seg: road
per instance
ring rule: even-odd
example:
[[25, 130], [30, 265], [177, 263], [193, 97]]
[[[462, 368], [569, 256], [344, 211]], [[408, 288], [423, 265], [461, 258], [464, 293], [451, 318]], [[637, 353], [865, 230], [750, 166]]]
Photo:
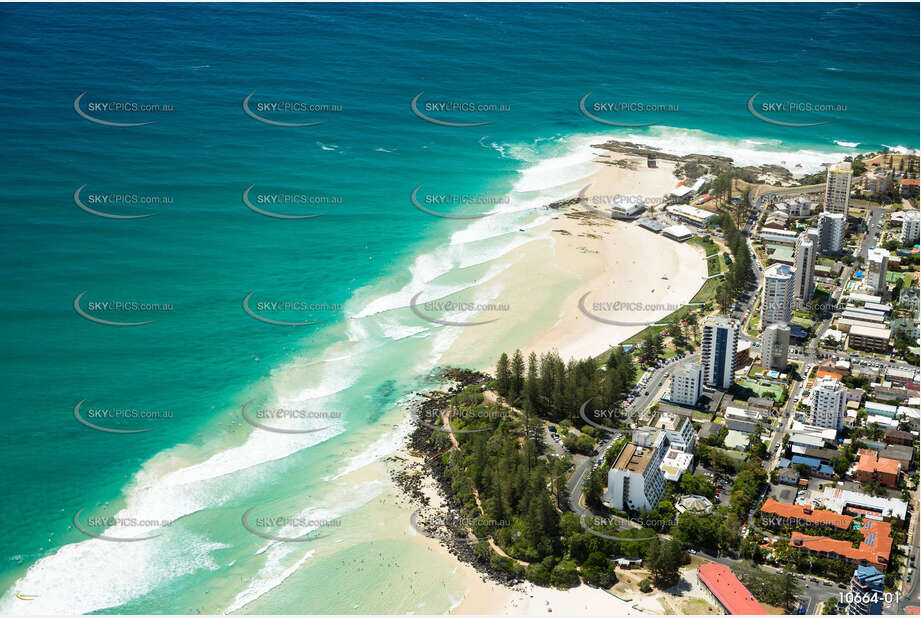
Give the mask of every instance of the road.
[[[592, 512], [581, 504], [585, 479], [592, 470], [595, 460], [602, 456], [619, 436], [630, 430], [610, 430], [608, 436], [603, 439], [598, 448], [599, 455], [590, 457], [573, 454], [573, 460], [574, 468], [567, 482], [570, 509], [580, 515]], [[629, 427], [633, 425], [633, 420], [636, 415], [646, 409], [661, 389], [668, 377], [677, 367], [697, 361], [697, 357], [692, 354], [683, 358], [675, 358], [655, 370], [647, 382], [644, 389], [625, 410], [626, 417], [625, 424]], [[595, 513], [602, 516], [604, 513]]]
[[[906, 586], [902, 588], [898, 603], [893, 603], [884, 609], [884, 614], [906, 614], [909, 606], [919, 606], [919, 577], [917, 573], [913, 573], [911, 582]], [[909, 529], [910, 534], [908, 543], [911, 548], [911, 553], [916, 556], [916, 564], [921, 542], [921, 528], [918, 509], [920, 495], [917, 488], [913, 493], [911, 503], [914, 512], [911, 519]]]
[[630, 405], [625, 408], [627, 425], [629, 425], [635, 415], [648, 407], [659, 391], [667, 378], [678, 366], [698, 362], [698, 356], [692, 354], [681, 358], [674, 358], [669, 360], [661, 367], [657, 368], [647, 382], [642, 393], [637, 396]]
[[[793, 573], [800, 583], [801, 589], [798, 598], [806, 607], [806, 614], [820, 614], [821, 606], [829, 597], [837, 597], [839, 592], [846, 591], [838, 587], [838, 583], [816, 576], [809, 576]], [[746, 561], [733, 559], [725, 556], [715, 556], [702, 551], [697, 551], [696, 555], [707, 560], [725, 565], [736, 572]], [[776, 574], [777, 568], [761, 565], [759, 568], [766, 573]]]
[[772, 190], [759, 194], [753, 198], [750, 193], [750, 204], [757, 209], [762, 208], [766, 202], [777, 197], [787, 197], [806, 194], [817, 193], [824, 193], [825, 189], [825, 184], [820, 184], [797, 187], [780, 188]]

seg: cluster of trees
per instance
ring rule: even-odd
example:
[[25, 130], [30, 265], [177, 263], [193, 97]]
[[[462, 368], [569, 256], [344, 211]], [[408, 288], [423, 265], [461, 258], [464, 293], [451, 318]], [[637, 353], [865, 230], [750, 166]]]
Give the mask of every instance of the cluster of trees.
[[839, 455], [832, 458], [830, 461], [831, 466], [839, 477], [844, 477], [847, 472], [856, 460], [858, 451], [863, 448], [866, 448], [866, 444], [859, 440], [852, 438], [850, 442], [839, 449]]
[[[740, 464], [740, 460], [732, 456], [725, 449], [721, 448], [722, 443], [728, 433], [728, 429], [724, 426], [718, 435], [711, 437], [706, 441], [702, 441], [698, 442], [696, 449], [699, 461], [709, 469], [726, 473], [734, 474]], [[714, 440], [717, 443], [711, 445]]]
[[734, 568], [733, 570], [743, 583], [758, 600], [767, 604], [782, 607], [789, 612], [795, 606], [797, 597], [801, 594], [801, 587], [793, 572], [787, 571], [781, 574], [768, 573], [754, 566], [747, 566], [743, 568]]
[[774, 544], [774, 552], [780, 562], [797, 571], [805, 573], [817, 573], [825, 577], [841, 582], [847, 582], [852, 577], [854, 570], [854, 565], [838, 558], [824, 558], [810, 555], [790, 546], [788, 542], [779, 541]]
[[597, 441], [590, 435], [586, 433], [581, 433], [578, 435], [571, 433], [566, 433], [562, 440], [563, 446], [571, 452], [587, 455], [591, 453], [594, 449]]
[[716, 301], [723, 313], [727, 313], [733, 301], [748, 285], [752, 277], [752, 269], [751, 256], [746, 238], [739, 230], [736, 224], [730, 216], [724, 214], [713, 220], [719, 222], [724, 232], [724, 237], [733, 257], [732, 262], [726, 274], [724, 282], [717, 288]]
[[680, 577], [679, 572], [680, 567], [690, 561], [679, 541], [675, 540], [664, 541], [657, 538], [648, 543], [644, 564], [649, 571], [654, 585], [661, 589], [669, 588], [678, 583]]
[[577, 427], [585, 423], [579, 416], [579, 409], [585, 401], [592, 400], [594, 405], [603, 405], [614, 409], [621, 403], [635, 382], [636, 368], [630, 355], [618, 347], [609, 356], [605, 364], [605, 371], [601, 372], [594, 359], [571, 360], [566, 364], [555, 351], [543, 354], [539, 357], [532, 351], [526, 364], [519, 349], [510, 357], [504, 352], [497, 361], [495, 386], [497, 391], [511, 403], [522, 408], [528, 415], [533, 414], [554, 421], [568, 420]]
[[[567, 458], [539, 458], [540, 447], [532, 432], [526, 431], [525, 419], [518, 415], [500, 414], [501, 410], [468, 393], [469, 387], [454, 397], [453, 404], [469, 413], [455, 415], [452, 420], [456, 429], [487, 429], [487, 431], [455, 434], [459, 447], [443, 454], [444, 473], [468, 529], [480, 539], [474, 546], [475, 554], [494, 568], [529, 580], [539, 585], [551, 585], [563, 588], [579, 585], [580, 580], [590, 585], [608, 588], [617, 582], [613, 563], [608, 556], [630, 555], [637, 558], [645, 548], [645, 542], [616, 542], [588, 532], [574, 513], [565, 511], [567, 499], [566, 486], [571, 463]], [[430, 439], [447, 448], [450, 444], [448, 434], [436, 431]], [[506, 555], [495, 551], [487, 541], [490, 536]], [[639, 537], [650, 535], [648, 531], [635, 531]]]
[[760, 494], [761, 485], [767, 480], [767, 473], [759, 462], [747, 462], [741, 465], [733, 483], [730, 495], [730, 511], [734, 513], [744, 521], [750, 509], [754, 506]]
[[594, 468], [586, 480], [584, 490], [584, 494], [587, 505], [596, 509], [603, 509], [602, 496], [608, 481], [608, 471], [612, 466], [616, 458], [620, 453], [628, 441], [628, 437], [624, 435], [616, 440], [608, 449], [604, 455], [602, 465]]
[[[691, 348], [700, 341], [700, 335], [698, 327], [699, 320], [696, 312], [690, 312], [685, 315], [676, 318], [665, 328], [666, 335], [672, 338], [672, 342], [676, 349]], [[645, 366], [653, 365], [661, 358], [665, 351], [665, 344], [657, 328], [648, 328], [643, 336], [642, 347], [638, 355], [639, 361]]]

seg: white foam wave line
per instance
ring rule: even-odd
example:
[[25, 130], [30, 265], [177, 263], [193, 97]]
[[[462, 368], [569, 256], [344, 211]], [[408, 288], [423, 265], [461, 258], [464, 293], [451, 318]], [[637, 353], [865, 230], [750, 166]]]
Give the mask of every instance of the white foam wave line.
[[396, 323], [385, 324], [383, 322], [380, 326], [382, 335], [392, 340], [397, 341], [428, 331], [428, 328], [419, 326], [412, 326]]
[[[624, 137], [618, 139], [657, 148], [664, 152], [682, 156], [694, 153], [700, 154], [726, 156], [732, 158], [735, 165], [740, 166], [772, 164], [782, 166], [795, 173], [801, 174], [818, 172], [824, 169], [823, 164], [837, 161], [844, 152], [837, 150], [820, 150], [812, 148], [803, 148], [796, 150], [783, 149], [781, 141], [760, 138], [757, 140], [728, 138], [698, 130], [663, 126], [652, 127], [642, 133], [631, 133]], [[754, 141], [763, 141], [765, 144], [755, 144]]]
[[890, 152], [897, 154], [912, 154], [916, 155], [919, 154], [919, 150], [913, 148], [901, 146], [891, 146], [883, 144]]
[[[0, 615], [62, 615], [82, 614], [116, 606], [149, 593], [169, 579], [185, 576], [203, 569], [216, 570], [218, 566], [211, 553], [228, 546], [187, 535], [178, 544], [176, 537], [163, 537], [135, 543], [117, 543], [94, 539], [62, 546], [54, 555], [48, 556], [33, 564], [0, 600]], [[16, 597], [16, 592], [36, 595], [32, 600], [24, 601]], [[164, 563], [170, 565], [169, 569], [163, 568]]]
[[222, 612], [226, 615], [241, 609], [280, 585], [299, 569], [303, 564], [315, 554], [315, 550], [309, 550], [294, 563], [277, 574], [271, 567], [281, 565], [280, 557], [271, 556], [272, 564], [268, 563], [262, 568], [257, 576], [261, 578], [235, 597], [232, 603]]
[[[374, 298], [352, 315], [358, 319], [396, 308], [408, 306], [411, 298], [428, 287], [429, 283], [453, 270], [487, 262], [502, 256], [527, 241], [521, 239], [519, 229], [532, 227], [536, 221], [521, 222], [522, 215], [536, 214], [541, 219], [549, 215], [539, 213], [538, 209], [554, 201], [573, 195], [572, 186], [593, 173], [601, 166], [593, 161], [600, 151], [590, 146], [606, 140], [605, 136], [590, 135], [577, 138], [574, 145], [563, 155], [541, 159], [528, 168], [520, 170], [521, 175], [511, 192], [507, 195], [508, 203], [500, 204], [493, 209], [494, 215], [477, 220], [452, 235], [448, 245], [418, 256], [410, 267], [411, 281], [400, 290]], [[492, 254], [481, 258], [482, 248], [476, 244], [499, 237], [507, 239], [508, 245], [505, 249], [494, 248]]]
[[391, 430], [381, 435], [362, 452], [348, 459], [337, 472], [324, 478], [324, 482], [332, 481], [338, 479], [364, 467], [397, 451], [404, 444], [406, 439], [414, 428], [414, 422], [411, 415], [407, 415]]
[[[303, 549], [303, 545], [289, 542], [271, 541], [257, 551], [256, 555], [266, 554], [265, 562], [251, 584], [237, 595], [223, 613], [228, 614], [241, 609], [279, 586], [298, 570], [317, 551], [310, 548], [292, 564], [285, 567], [285, 558]], [[296, 519], [318, 522], [325, 521], [334, 521], [374, 500], [385, 490], [386, 486], [382, 481], [370, 481], [359, 484], [338, 487], [325, 499], [326, 505], [318, 507], [313, 506], [304, 508], [297, 514]], [[271, 534], [282, 537], [295, 537], [307, 534], [320, 528], [322, 524], [304, 527], [293, 523], [284, 526]]]
[[[231, 496], [219, 487], [209, 486], [207, 482], [286, 457], [327, 440], [345, 431], [342, 419], [311, 419], [308, 423], [298, 419], [274, 419], [266, 424], [283, 427], [297, 422], [299, 428], [324, 428], [318, 432], [302, 434], [282, 434], [254, 429], [241, 445], [215, 452], [205, 460], [176, 468], [176, 460], [183, 461], [181, 446], [161, 452], [143, 465], [125, 491], [125, 506], [114, 516], [117, 521], [138, 520], [174, 521], [202, 509], [219, 506]], [[135, 569], [124, 574], [126, 579], [153, 566], [141, 563], [160, 561], [164, 551], [146, 551], [151, 547], [166, 544], [160, 539], [131, 543], [114, 543], [91, 539], [65, 546], [35, 563], [17, 585], [36, 590], [39, 586], [32, 583], [37, 577], [44, 589], [54, 587], [45, 580], [45, 574], [78, 573], [102, 571], [107, 573], [119, 570], [113, 568], [120, 556], [128, 556]], [[140, 583], [125, 582], [106, 591], [98, 590], [100, 585], [107, 585], [103, 579], [92, 577], [81, 583], [81, 593], [71, 592], [78, 604], [71, 606], [61, 605], [59, 613], [78, 613], [119, 605], [150, 591]], [[325, 367], [318, 386], [293, 393], [277, 395], [278, 407], [293, 408], [343, 390], [357, 378], [353, 374], [344, 376], [339, 363]], [[111, 526], [103, 533], [115, 537], [146, 536], [151, 531], [125, 530]], [[182, 569], [171, 563], [170, 569], [160, 569], [171, 577], [182, 575]], [[126, 596], [113, 595], [113, 591], [124, 591]], [[89, 571], [86, 565], [95, 565]]]

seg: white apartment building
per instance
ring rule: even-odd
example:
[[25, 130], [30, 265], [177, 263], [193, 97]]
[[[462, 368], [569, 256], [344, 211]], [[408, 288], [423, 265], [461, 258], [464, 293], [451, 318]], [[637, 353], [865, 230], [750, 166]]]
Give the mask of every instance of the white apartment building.
[[703, 367], [704, 383], [719, 388], [729, 388], [734, 382], [735, 361], [738, 348], [739, 324], [736, 320], [720, 316], [707, 318], [703, 323], [703, 329], [701, 363]]
[[703, 370], [700, 364], [695, 363], [689, 365], [681, 366], [675, 370], [672, 376], [670, 396], [670, 401], [677, 404], [691, 406], [695, 406], [700, 398], [702, 393], [703, 377]]
[[863, 175], [861, 185], [866, 191], [876, 193], [887, 193], [892, 189], [894, 176], [894, 171], [889, 168], [878, 168], [880, 169], [870, 170]]
[[825, 202], [824, 211], [834, 213], [840, 213], [847, 217], [848, 213], [850, 193], [853, 173], [851, 163], [849, 162], [840, 162], [829, 167], [827, 177], [825, 195]]
[[880, 294], [887, 289], [886, 279], [888, 260], [890, 254], [887, 250], [878, 248], [868, 250], [864, 285], [866, 290], [873, 294]]
[[787, 323], [792, 319], [793, 311], [794, 270], [786, 264], [776, 263], [764, 270], [764, 285], [761, 309], [761, 325], [762, 329], [773, 323]]
[[634, 432], [634, 441], [625, 445], [608, 474], [608, 485], [604, 499], [617, 510], [647, 512], [655, 508], [664, 493], [665, 485], [665, 476], [660, 466], [665, 457], [669, 444], [664, 432], [646, 428]]
[[793, 294], [796, 305], [800, 308], [804, 307], [813, 297], [815, 288], [814, 276], [817, 253], [818, 231], [810, 229], [800, 235], [797, 240], [794, 255], [794, 287]]
[[811, 411], [809, 419], [810, 424], [814, 426], [839, 430], [843, 429], [846, 410], [847, 396], [847, 390], [836, 378], [825, 377], [816, 381], [815, 385], [811, 394]]
[[668, 449], [676, 449], [683, 452], [692, 452], [696, 441], [696, 436], [693, 425], [688, 417], [677, 414], [667, 412], [660, 415], [653, 427], [664, 432], [668, 445]]
[[796, 196], [796, 197], [781, 201], [776, 204], [776, 209], [784, 213], [789, 217], [807, 217], [811, 215], [814, 203], [804, 196]]
[[773, 324], [764, 329], [762, 336], [761, 357], [761, 364], [764, 369], [769, 370], [783, 370], [787, 367], [790, 338], [790, 329], [788, 325], [779, 323]]
[[846, 217], [840, 213], [821, 212], [818, 221], [819, 251], [822, 255], [836, 255], [842, 252], [846, 228]]
[[904, 217], [902, 223], [901, 231], [899, 239], [902, 244], [913, 242], [918, 242], [921, 235], [921, 212], [914, 210], [904, 212]]

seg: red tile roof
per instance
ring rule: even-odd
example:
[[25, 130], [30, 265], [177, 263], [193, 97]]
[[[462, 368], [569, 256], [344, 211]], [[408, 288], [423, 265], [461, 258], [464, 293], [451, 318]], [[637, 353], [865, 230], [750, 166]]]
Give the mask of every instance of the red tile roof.
[[747, 589], [724, 564], [708, 563], [698, 567], [698, 576], [700, 580], [718, 600], [728, 613], [734, 615], [766, 615], [767, 613]]
[[834, 511], [819, 509], [815, 510], [799, 505], [793, 505], [781, 503], [771, 499], [767, 499], [761, 509], [762, 512], [771, 514], [781, 518], [799, 520], [815, 524], [834, 526], [843, 530], [849, 528], [854, 520], [851, 516], [835, 513]]
[[902, 179], [901, 182], [902, 185], [919, 185], [919, 179]]
[[872, 474], [876, 472], [897, 476], [901, 470], [901, 463], [897, 460], [888, 458], [880, 457], [877, 452], [869, 449], [859, 449], [859, 455], [860, 455], [857, 466], [857, 472], [864, 472]]
[[892, 546], [891, 527], [889, 523], [872, 520], [867, 520], [860, 526], [860, 531], [864, 538], [856, 550], [849, 541], [837, 540], [826, 537], [817, 537], [806, 535], [796, 532], [792, 534], [793, 546], [797, 547], [801, 546], [812, 551], [830, 553], [857, 562], [862, 562], [879, 567], [881, 571], [885, 572]]

